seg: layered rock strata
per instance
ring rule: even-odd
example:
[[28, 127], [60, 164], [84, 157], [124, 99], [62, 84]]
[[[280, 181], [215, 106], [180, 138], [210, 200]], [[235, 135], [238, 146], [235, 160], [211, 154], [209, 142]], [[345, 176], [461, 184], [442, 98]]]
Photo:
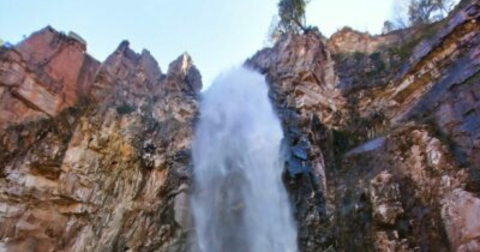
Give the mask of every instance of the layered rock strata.
[[16, 47], [2, 50], [0, 63], [2, 67], [0, 82], [2, 113], [0, 143], [0, 251], [184, 251], [190, 224], [187, 195], [190, 181], [189, 154], [192, 132], [192, 123], [197, 113], [197, 97], [202, 85], [200, 75], [188, 55], [182, 55], [171, 64], [167, 73], [163, 74], [154, 58], [145, 49], [140, 55], [132, 51], [125, 40], [103, 64], [98, 62], [85, 53], [85, 44], [48, 27], [34, 34]]
[[477, 92], [480, 88], [478, 78], [477, 55], [479, 30], [478, 23], [480, 5], [479, 1], [463, 1], [460, 7], [445, 20], [435, 24], [374, 37], [345, 28], [328, 40], [314, 34], [284, 36], [273, 48], [263, 49], [247, 61], [247, 65], [266, 74], [272, 88], [272, 98], [282, 118], [289, 142], [287, 168], [285, 180], [299, 225], [299, 244], [302, 251], [479, 251], [480, 226], [474, 220], [465, 221], [480, 212], [477, 203], [479, 199], [478, 159], [480, 116], [476, 111], [479, 104]]

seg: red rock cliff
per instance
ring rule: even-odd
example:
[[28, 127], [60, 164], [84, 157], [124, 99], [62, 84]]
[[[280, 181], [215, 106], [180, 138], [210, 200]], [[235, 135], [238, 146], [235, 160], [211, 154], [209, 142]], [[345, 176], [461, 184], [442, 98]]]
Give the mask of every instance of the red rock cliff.
[[72, 37], [67, 36], [54, 30], [50, 26], [33, 34], [27, 39], [11, 50], [2, 53], [0, 60], [0, 108], [2, 112], [0, 116], [0, 129], [11, 123], [17, 123], [49, 116], [56, 116], [61, 110], [75, 105], [80, 97], [89, 93], [100, 64], [85, 52], [86, 45]]
[[2, 48], [0, 56], [0, 164], [0, 251], [185, 251], [189, 222], [187, 194], [189, 185], [189, 151], [192, 132], [192, 122], [197, 112], [197, 96], [202, 86], [200, 74], [187, 54], [180, 56], [170, 67], [165, 76], [154, 59], [146, 49], [140, 55], [131, 50], [125, 40], [104, 63], [100, 63], [85, 53], [86, 45], [76, 36], [67, 36], [47, 26], [12, 49]]

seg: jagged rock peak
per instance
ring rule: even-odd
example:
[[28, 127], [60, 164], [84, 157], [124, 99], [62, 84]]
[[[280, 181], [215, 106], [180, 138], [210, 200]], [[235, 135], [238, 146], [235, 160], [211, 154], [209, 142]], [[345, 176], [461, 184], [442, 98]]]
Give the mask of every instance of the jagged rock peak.
[[[185, 71], [177, 78], [162, 75], [157, 63], [146, 49], [139, 54], [131, 50], [127, 41], [122, 42], [112, 55], [102, 64], [88, 55], [78, 35], [73, 39], [47, 27], [36, 33], [12, 49], [0, 46], [0, 251], [63, 251], [67, 252], [96, 251], [186, 251], [187, 224], [184, 204], [188, 204], [186, 193], [189, 182], [189, 152], [193, 131], [193, 122], [198, 110], [197, 97], [186, 92], [199, 74], [188, 56], [182, 66]], [[180, 87], [177, 92], [170, 92], [165, 86]]]
[[179, 56], [176, 60], [170, 63], [167, 75], [171, 78], [179, 79], [183, 80], [183, 83], [187, 84], [187, 91], [190, 91], [194, 93], [199, 93], [203, 86], [201, 75], [199, 71], [193, 63], [191, 56], [187, 53], [183, 53], [183, 54]]
[[116, 76], [121, 79], [126, 79], [129, 75], [136, 74], [137, 71], [141, 71], [143, 74], [143, 78], [142, 83], [145, 82], [156, 83], [160, 78], [162, 73], [157, 61], [153, 57], [147, 49], [143, 49], [141, 54], [136, 53], [130, 48], [130, 44], [128, 40], [123, 40], [120, 44], [116, 50], [107, 58], [102, 67], [112, 76]]
[[36, 32], [14, 47], [2, 47], [0, 51], [0, 112], [0, 128], [15, 124], [50, 116], [55, 116], [64, 109], [75, 106], [82, 97], [98, 101], [109, 95], [113, 86], [119, 85], [124, 90], [140, 99], [146, 95], [159, 94], [163, 90], [167, 93], [171, 86], [182, 93], [197, 93], [202, 89], [201, 76], [189, 55], [184, 54], [171, 64], [168, 79], [163, 75], [158, 63], [147, 49], [138, 54], [131, 49], [128, 41], [122, 41], [116, 50], [102, 63], [95, 59], [86, 52], [87, 44], [80, 36], [73, 32], [66, 34], [48, 26]]

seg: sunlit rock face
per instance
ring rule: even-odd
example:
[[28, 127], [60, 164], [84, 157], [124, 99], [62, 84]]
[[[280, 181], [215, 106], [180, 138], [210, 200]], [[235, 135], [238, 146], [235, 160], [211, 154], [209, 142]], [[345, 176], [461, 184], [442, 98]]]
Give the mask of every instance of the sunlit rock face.
[[2, 49], [0, 60], [0, 111], [0, 128], [4, 129], [9, 123], [18, 123], [57, 115], [63, 109], [74, 106], [82, 95], [88, 94], [96, 73], [99, 67], [99, 63], [85, 52], [86, 46], [74, 38], [57, 32], [49, 26], [35, 33], [11, 50]]
[[[465, 1], [446, 20], [432, 25], [375, 37], [345, 29], [328, 40], [313, 33], [284, 36], [273, 47], [261, 50], [246, 62], [246, 66], [264, 75], [269, 86], [268, 95], [282, 127], [283, 180], [296, 226], [298, 249], [303, 252], [332, 251], [478, 251], [480, 225], [478, 221], [480, 186], [480, 128], [479, 1]], [[197, 229], [190, 200], [193, 191], [192, 172], [195, 168], [191, 156], [194, 122], [198, 122], [201, 75], [188, 54], [181, 55], [163, 72], [147, 50], [137, 55], [124, 41], [105, 62], [100, 63], [85, 53], [85, 42], [76, 35], [64, 35], [49, 27], [34, 34], [15, 48], [0, 48], [0, 251], [187, 251], [196, 245]]]
[[184, 70], [194, 68], [191, 59], [182, 61], [180, 69], [173, 67], [164, 75], [151, 55], [145, 50], [140, 54], [133, 52], [126, 41], [101, 65], [84, 53], [86, 45], [46, 27], [14, 48], [1, 51], [2, 67], [0, 85], [2, 92], [0, 147], [0, 251], [185, 251], [189, 215], [185, 213], [190, 177], [188, 166], [192, 132], [192, 122], [197, 113], [197, 93], [201, 86], [201, 77]]

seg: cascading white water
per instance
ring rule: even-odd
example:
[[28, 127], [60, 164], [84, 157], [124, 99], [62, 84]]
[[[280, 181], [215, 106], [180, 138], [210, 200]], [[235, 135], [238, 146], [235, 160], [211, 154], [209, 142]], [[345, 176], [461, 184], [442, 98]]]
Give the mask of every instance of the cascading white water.
[[194, 177], [194, 191], [192, 197], [192, 207], [196, 233], [196, 244], [191, 252], [297, 252], [296, 230], [291, 213], [286, 191], [281, 179], [283, 164], [280, 153], [283, 132], [279, 121], [268, 98], [268, 88], [263, 76], [241, 67], [221, 76], [205, 94], [201, 104], [201, 114], [199, 123], [196, 129], [193, 145]]

